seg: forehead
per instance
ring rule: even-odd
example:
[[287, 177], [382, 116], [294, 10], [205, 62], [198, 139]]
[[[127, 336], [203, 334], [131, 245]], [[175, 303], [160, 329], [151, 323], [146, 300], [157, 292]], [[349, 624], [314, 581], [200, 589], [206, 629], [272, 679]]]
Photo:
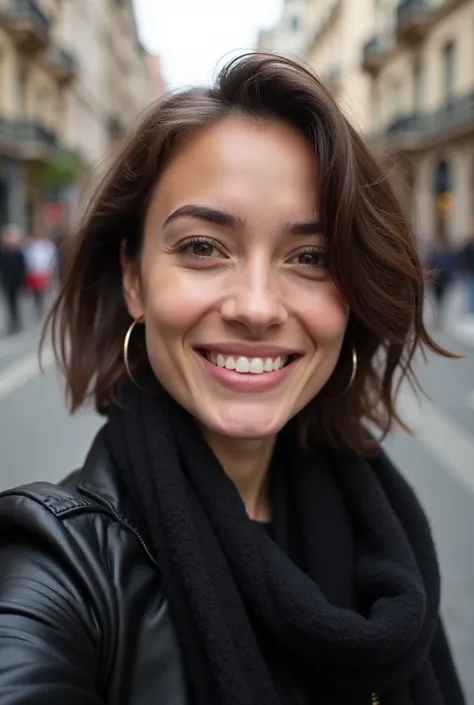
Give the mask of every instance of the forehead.
[[[158, 183], [150, 205], [149, 215], [160, 215], [164, 217], [173, 210], [187, 203], [193, 203], [236, 210], [244, 217], [251, 217], [253, 210], [278, 211], [285, 218], [313, 216], [317, 206], [317, 172], [314, 154], [304, 137], [294, 128], [283, 123], [271, 123], [243, 118], [230, 118], [215, 125], [204, 128], [187, 140], [170, 160]], [[298, 211], [293, 214], [284, 211]]]

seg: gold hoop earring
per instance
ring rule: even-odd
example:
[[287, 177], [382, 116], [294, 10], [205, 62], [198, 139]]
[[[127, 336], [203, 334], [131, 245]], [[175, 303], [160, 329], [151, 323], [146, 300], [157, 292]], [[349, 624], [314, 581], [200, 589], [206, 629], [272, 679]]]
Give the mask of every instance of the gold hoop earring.
[[149, 395], [153, 395], [153, 393], [148, 390], [140, 385], [136, 380], [131, 371], [129, 360], [129, 354], [128, 349], [131, 336], [136, 326], [144, 323], [144, 317], [142, 316], [133, 321], [130, 325], [125, 335], [123, 346], [123, 359], [126, 372], [129, 378], [134, 385], [141, 391]]
[[356, 376], [358, 365], [358, 361], [357, 352], [355, 347], [353, 343], [351, 343], [352, 355], [352, 369], [350, 378], [348, 383], [342, 395], [345, 396], [351, 388]]

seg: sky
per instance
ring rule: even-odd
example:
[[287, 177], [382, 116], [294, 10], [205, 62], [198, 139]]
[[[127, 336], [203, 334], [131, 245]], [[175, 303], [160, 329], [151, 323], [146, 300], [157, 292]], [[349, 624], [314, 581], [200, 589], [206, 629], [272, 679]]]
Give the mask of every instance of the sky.
[[207, 84], [211, 82], [217, 66], [237, 52], [254, 48], [259, 29], [272, 26], [279, 18], [284, 0], [133, 0], [141, 39], [146, 49], [162, 56], [164, 76], [169, 89], [196, 84]]

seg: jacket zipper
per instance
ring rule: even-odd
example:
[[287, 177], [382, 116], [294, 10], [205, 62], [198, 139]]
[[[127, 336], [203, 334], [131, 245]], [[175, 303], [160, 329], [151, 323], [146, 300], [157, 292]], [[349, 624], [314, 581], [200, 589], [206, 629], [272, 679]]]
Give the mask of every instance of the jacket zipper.
[[381, 699], [378, 693], [372, 693], [371, 696], [371, 705], [381, 705]]

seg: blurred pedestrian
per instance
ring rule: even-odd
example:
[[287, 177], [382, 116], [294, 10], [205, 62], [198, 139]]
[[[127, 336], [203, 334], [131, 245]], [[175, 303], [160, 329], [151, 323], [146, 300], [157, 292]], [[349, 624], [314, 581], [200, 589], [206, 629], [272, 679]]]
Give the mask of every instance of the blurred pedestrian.
[[183, 91], [154, 106], [129, 138], [93, 202], [73, 248], [64, 286], [49, 316], [57, 357], [65, 374], [71, 412], [92, 399], [107, 419], [82, 467], [59, 486], [40, 484], [8, 491], [0, 499], [0, 705], [48, 703], [77, 705], [167, 703], [202, 705], [463, 705], [464, 701], [442, 625], [438, 565], [429, 526], [412, 489], [365, 427], [367, 419], [383, 436], [401, 422], [394, 403], [400, 380], [417, 375], [411, 364], [419, 348], [450, 357], [429, 335], [423, 321], [424, 277], [411, 228], [383, 172], [330, 95], [308, 69], [289, 59], [249, 54], [224, 67], [214, 87]]
[[68, 242], [68, 237], [65, 230], [61, 229], [56, 233], [53, 241], [55, 248], [55, 276], [58, 284], [61, 285], [64, 279], [65, 274], [67, 250]]
[[474, 218], [471, 223], [468, 235], [460, 253], [460, 268], [465, 280], [467, 296], [467, 309], [468, 313], [474, 315]]
[[25, 277], [25, 259], [22, 249], [22, 234], [20, 228], [12, 224], [5, 227], [2, 232], [2, 236], [0, 254], [0, 280], [7, 307], [8, 315], [8, 333], [12, 334], [18, 332], [21, 328], [21, 319], [19, 307], [19, 298], [24, 285]]
[[26, 265], [27, 285], [28, 289], [32, 295], [36, 311], [39, 318], [41, 318], [44, 312], [44, 299], [46, 294], [50, 291], [53, 281], [55, 263], [56, 249], [51, 240], [41, 233], [26, 245], [25, 251]]
[[446, 297], [453, 283], [457, 273], [458, 258], [455, 248], [444, 238], [439, 238], [433, 245], [428, 256], [428, 267], [433, 298], [434, 306], [434, 323], [437, 328], [442, 327], [444, 311]]

